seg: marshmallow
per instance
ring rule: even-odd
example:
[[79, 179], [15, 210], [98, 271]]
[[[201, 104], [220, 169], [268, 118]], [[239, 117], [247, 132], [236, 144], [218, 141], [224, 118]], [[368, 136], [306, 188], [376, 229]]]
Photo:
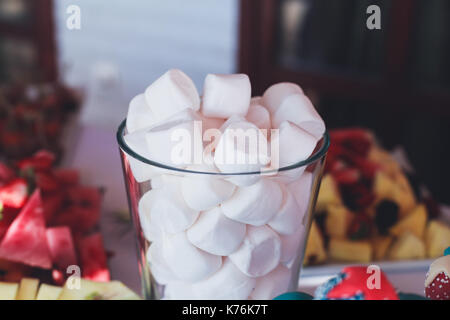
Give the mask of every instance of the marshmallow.
[[192, 284], [180, 281], [172, 281], [174, 282], [170, 282], [165, 286], [163, 300], [194, 300], [195, 298], [194, 294], [192, 290]]
[[278, 296], [283, 293], [285, 293], [288, 289], [291, 276], [291, 273], [289, 269], [282, 265], [280, 265], [272, 271], [266, 275], [262, 277], [256, 279], [256, 285], [254, 290], [251, 295], [251, 299], [256, 300], [270, 300]]
[[242, 300], [247, 299], [254, 288], [256, 280], [245, 275], [227, 258], [225, 258], [222, 266], [218, 271], [208, 278], [192, 285], [192, 289], [196, 299], [237, 300]]
[[163, 256], [162, 247], [162, 243], [157, 242], [153, 242], [148, 249], [146, 256], [152, 275], [158, 284], [166, 284], [177, 279], [171, 271], [168, 265]]
[[305, 225], [305, 220], [304, 222], [305, 215], [309, 205], [309, 201], [311, 196], [312, 190], [313, 177], [312, 173], [306, 171], [295, 181], [287, 185], [288, 190], [291, 192], [295, 199], [298, 206], [298, 212], [301, 217], [303, 225]]
[[[195, 174], [188, 174], [182, 178], [181, 187], [182, 193], [185, 201], [189, 207], [195, 210], [201, 211], [213, 208], [224, 201], [230, 198], [235, 190], [235, 186], [231, 183], [219, 177], [211, 175]], [[188, 169], [205, 172], [209, 172], [201, 166], [195, 166], [191, 167], [188, 167]]]
[[132, 133], [138, 130], [146, 128], [151, 126], [157, 122], [157, 120], [155, 116], [150, 108], [146, 103], [144, 94], [139, 94], [130, 101], [126, 122], [127, 133]]
[[285, 98], [281, 104], [272, 116], [272, 126], [277, 129], [283, 121], [289, 121], [295, 124], [313, 136], [318, 140], [322, 137], [325, 131], [325, 124], [309, 99], [304, 94], [294, 94]]
[[251, 86], [248, 76], [244, 74], [221, 75], [215, 74], [208, 74], [205, 79], [204, 86], [204, 90], [201, 111], [206, 117], [222, 118], [226, 119], [232, 115], [237, 115], [246, 116], [249, 107], [251, 95]]
[[162, 230], [168, 233], [177, 233], [185, 230], [193, 224], [199, 215], [199, 212], [192, 209], [187, 206], [181, 194], [179, 186], [169, 187], [166, 186], [150, 190], [141, 201], [145, 201], [145, 210], [150, 212], [150, 224], [156, 224], [162, 228]]
[[261, 101], [264, 106], [269, 110], [271, 114], [274, 114], [275, 112], [283, 102], [285, 98], [293, 94], [303, 94], [303, 91], [297, 84], [285, 82], [281, 83], [275, 84], [269, 87], [264, 93]]
[[246, 115], [247, 120], [256, 125], [258, 128], [267, 130], [267, 134], [268, 133], [271, 127], [271, 120], [269, 111], [263, 106], [259, 104], [251, 104], [248, 111], [247, 116]]
[[192, 163], [197, 155], [202, 155], [203, 147], [201, 127], [194, 121], [186, 121], [183, 119], [178, 119], [153, 127], [146, 132], [145, 137], [147, 144], [148, 152], [150, 159], [163, 164], [175, 166], [183, 168]]
[[312, 135], [288, 121], [283, 121], [279, 127], [279, 135], [272, 136], [272, 140], [276, 139], [279, 141], [275, 141], [279, 144], [279, 166], [282, 167], [292, 165], [309, 157], [315, 149], [317, 141]]
[[260, 226], [270, 221], [275, 215], [280, 208], [282, 203], [283, 197], [282, 191], [279, 184], [272, 180], [266, 179], [262, 179], [251, 186], [238, 188], [230, 199], [221, 204], [223, 213], [229, 218], [240, 222], [250, 224], [256, 226]]
[[150, 191], [146, 192], [139, 201], [138, 208], [139, 220], [144, 236], [147, 240], [151, 242], [158, 241], [163, 238], [163, 231], [159, 225], [154, 221], [152, 221], [151, 217], [151, 213], [152, 205], [154, 201], [154, 197], [158, 195], [157, 191]]
[[[159, 174], [159, 168], [145, 163], [135, 158], [130, 155], [126, 155], [131, 171], [136, 181], [140, 183], [147, 181], [153, 178]], [[140, 130], [130, 133], [124, 136], [124, 140], [131, 149], [141, 156], [145, 158], [149, 159], [149, 156], [147, 146], [145, 142], [145, 130]]]
[[287, 264], [291, 264], [293, 259], [300, 253], [300, 246], [302, 239], [306, 241], [304, 238], [305, 232], [305, 228], [302, 224], [297, 229], [295, 233], [290, 235], [280, 235], [281, 245], [281, 251], [280, 262]]
[[281, 244], [280, 237], [270, 228], [264, 225], [260, 227], [247, 226], [247, 233], [243, 242], [237, 251], [229, 255], [230, 260], [235, 264], [237, 268], [250, 277], [257, 277], [264, 276], [275, 268], [279, 264], [281, 253]]
[[269, 164], [270, 158], [267, 154], [268, 150], [268, 144], [266, 138], [259, 129], [253, 124], [241, 119], [234, 117], [227, 120], [222, 127], [223, 133], [215, 149], [214, 161], [216, 166], [221, 172], [234, 173], [259, 171], [261, 167]]
[[188, 76], [180, 70], [176, 69], [172, 69], [168, 71], [154, 82], [145, 90], [145, 97], [147, 104], [151, 109], [158, 120], [163, 120], [185, 109], [189, 108], [197, 111], [200, 107], [200, 97], [194, 84]]
[[226, 256], [238, 249], [244, 238], [246, 233], [246, 225], [227, 218], [221, 211], [220, 207], [216, 207], [212, 209], [201, 213], [194, 225], [189, 228], [186, 233], [190, 242], [200, 249], [212, 254]]
[[163, 242], [163, 256], [169, 267], [175, 275], [178, 278], [183, 281], [194, 282], [204, 279], [216, 272], [222, 264], [222, 257], [210, 254], [197, 248], [188, 240], [185, 232], [181, 232], [173, 235], [166, 235]]
[[290, 190], [280, 183], [283, 194], [283, 202], [281, 207], [276, 215], [270, 220], [268, 224], [272, 229], [281, 234], [286, 235], [294, 233], [299, 226], [302, 222], [304, 212], [302, 212]]

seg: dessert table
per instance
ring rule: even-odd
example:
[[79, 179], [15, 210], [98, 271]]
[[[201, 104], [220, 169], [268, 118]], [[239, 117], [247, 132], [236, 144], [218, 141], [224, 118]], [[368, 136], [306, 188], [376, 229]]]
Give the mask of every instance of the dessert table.
[[[122, 175], [122, 170], [115, 135], [115, 128], [100, 127], [87, 124], [78, 124], [70, 129], [66, 137], [66, 153], [62, 165], [79, 168], [81, 175], [82, 181], [87, 184], [102, 186], [106, 188], [103, 204], [103, 212], [101, 222], [101, 229], [104, 239], [106, 249], [112, 253], [109, 262], [112, 278], [120, 280], [133, 289], [140, 292], [140, 283], [137, 265], [136, 246], [134, 240], [134, 231], [129, 223], [125, 223], [118, 218], [116, 211], [127, 210], [127, 202]], [[428, 266], [432, 262], [426, 261], [412, 262], [388, 263], [381, 265], [394, 286], [404, 292], [424, 295], [424, 281]], [[327, 280], [336, 273], [339, 267], [309, 267], [304, 269], [300, 281], [300, 290], [312, 294], [317, 286]]]

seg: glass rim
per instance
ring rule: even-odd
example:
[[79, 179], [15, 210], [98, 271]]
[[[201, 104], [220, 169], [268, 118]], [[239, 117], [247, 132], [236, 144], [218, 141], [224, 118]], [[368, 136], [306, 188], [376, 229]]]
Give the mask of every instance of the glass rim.
[[121, 150], [141, 162], [164, 169], [178, 172], [199, 174], [208, 175], [226, 176], [249, 175], [266, 175], [276, 173], [278, 172], [291, 170], [308, 165], [315, 162], [325, 156], [330, 145], [330, 139], [327, 129], [319, 141], [323, 141], [323, 145], [306, 159], [293, 164], [276, 169], [244, 172], [214, 172], [190, 170], [171, 166], [148, 159], [135, 151], [130, 147], [129, 147], [124, 138], [124, 131], [126, 127], [126, 117], [119, 126], [116, 135], [117, 141]]

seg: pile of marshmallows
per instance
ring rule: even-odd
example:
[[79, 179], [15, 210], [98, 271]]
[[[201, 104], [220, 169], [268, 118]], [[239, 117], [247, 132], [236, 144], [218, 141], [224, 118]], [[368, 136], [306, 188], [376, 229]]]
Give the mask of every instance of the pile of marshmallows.
[[[289, 285], [298, 279], [291, 279], [293, 264], [305, 234], [304, 219], [311, 191], [312, 174], [302, 168], [280, 172], [275, 175], [237, 175], [233, 176], [190, 174], [175, 174], [164, 169], [148, 165], [128, 156], [129, 165], [137, 182], [151, 181], [151, 189], [142, 196], [139, 203], [139, 216], [144, 235], [151, 244], [147, 252], [147, 259], [153, 276], [158, 283], [165, 286], [163, 299], [270, 299], [287, 290]], [[161, 163], [172, 165], [171, 150], [173, 146], [171, 135], [174, 129], [198, 130], [193, 121], [202, 121], [202, 132], [191, 135], [203, 138], [202, 133], [211, 128], [216, 128], [223, 132], [209, 161], [181, 166], [186, 169], [204, 172], [231, 172], [256, 171], [270, 164], [266, 161], [229, 166], [215, 160], [218, 152], [228, 152], [220, 146], [227, 137], [227, 129], [234, 128], [279, 129], [276, 135], [265, 134], [266, 144], [274, 143], [273, 138], [279, 146], [279, 167], [290, 165], [310, 157], [325, 132], [324, 123], [300, 87], [292, 83], [279, 83], [268, 88], [262, 97], [251, 98], [251, 86], [248, 76], [243, 74], [222, 75], [210, 74], [205, 79], [203, 96], [200, 97], [192, 80], [180, 70], [173, 69], [167, 72], [131, 101], [127, 117], [125, 141], [138, 154]]]

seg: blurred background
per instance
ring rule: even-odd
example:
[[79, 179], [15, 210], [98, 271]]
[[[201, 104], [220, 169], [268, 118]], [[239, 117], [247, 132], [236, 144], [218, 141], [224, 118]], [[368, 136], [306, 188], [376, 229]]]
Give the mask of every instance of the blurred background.
[[[329, 128], [362, 127], [372, 130], [383, 147], [389, 150], [399, 147], [416, 180], [427, 187], [438, 204], [450, 204], [450, 144], [450, 2], [445, 0], [332, 0], [167, 0], [163, 1], [113, 0], [0, 0], [0, 83], [3, 89], [0, 104], [1, 155], [14, 158], [21, 157], [43, 147], [58, 151], [63, 164], [82, 168], [83, 180], [106, 186], [105, 205], [107, 211], [126, 207], [120, 164], [113, 133], [126, 114], [129, 101], [169, 68], [180, 68], [190, 76], [201, 93], [205, 74], [243, 72], [248, 74], [252, 82], [253, 95], [259, 95], [272, 83], [286, 81], [297, 82], [313, 101]], [[56, 97], [66, 104], [60, 111], [45, 111], [39, 127], [26, 132], [23, 123], [13, 120], [6, 101], [18, 101], [20, 95], [34, 96], [29, 84], [40, 90], [57, 92]], [[368, 30], [366, 8], [373, 3], [381, 8], [381, 30]], [[73, 14], [72, 5], [80, 9], [80, 29], [68, 27], [68, 22]]]

